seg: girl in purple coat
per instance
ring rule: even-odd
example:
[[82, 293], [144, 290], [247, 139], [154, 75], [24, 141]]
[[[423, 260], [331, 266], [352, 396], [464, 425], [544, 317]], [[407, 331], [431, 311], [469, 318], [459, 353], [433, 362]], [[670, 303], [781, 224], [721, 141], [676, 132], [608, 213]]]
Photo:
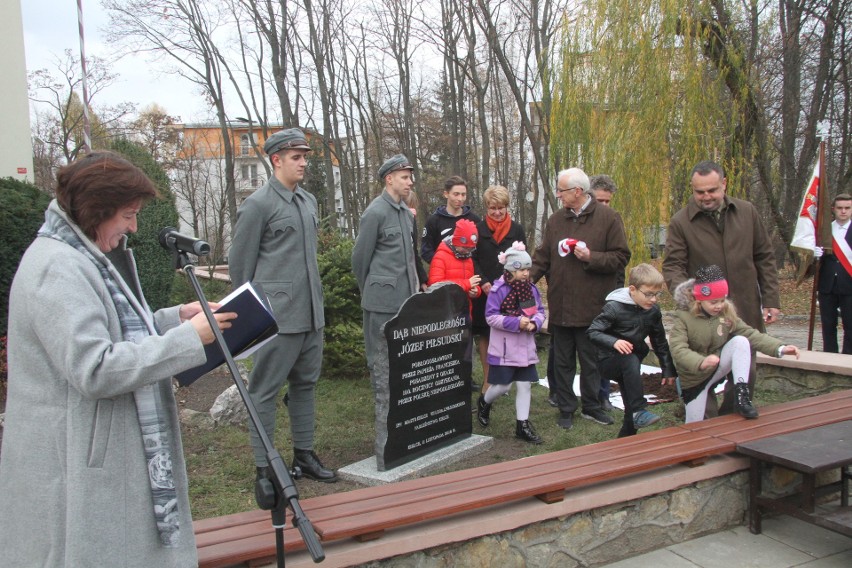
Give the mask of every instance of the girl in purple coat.
[[537, 434], [529, 420], [532, 382], [539, 380], [536, 368], [538, 360], [534, 335], [541, 327], [545, 319], [545, 313], [538, 290], [528, 278], [532, 262], [523, 243], [515, 242], [507, 251], [498, 255], [498, 260], [504, 267], [504, 274], [494, 283], [488, 298], [485, 311], [486, 321], [491, 328], [487, 359], [490, 366], [487, 391], [479, 397], [477, 405], [477, 419], [482, 426], [489, 426], [492, 403], [510, 390], [513, 382], [516, 386], [516, 437], [533, 444], [539, 444], [543, 441]]

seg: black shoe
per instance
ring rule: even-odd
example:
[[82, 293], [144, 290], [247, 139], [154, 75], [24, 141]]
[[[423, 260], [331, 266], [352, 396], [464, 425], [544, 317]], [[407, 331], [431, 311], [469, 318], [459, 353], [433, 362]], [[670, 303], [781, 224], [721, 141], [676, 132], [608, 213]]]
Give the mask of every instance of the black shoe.
[[613, 418], [599, 408], [593, 409], [580, 411], [582, 417], [593, 421], [603, 425], [612, 425], [614, 422]]
[[558, 407], [558, 403], [556, 400], [554, 395], [550, 395], [552, 396], [548, 396], [547, 401], [550, 406], [556, 408]]
[[516, 429], [515, 436], [520, 439], [533, 444], [541, 444], [542, 440], [540, 436], [538, 436], [529, 420], [516, 420]]
[[490, 422], [490, 413], [492, 405], [485, 402], [484, 395], [480, 395], [477, 401], [477, 419], [480, 424], [484, 427], [488, 426]]
[[600, 401], [601, 407], [602, 410], [606, 412], [611, 412], [614, 410], [614, 406], [610, 402], [609, 398], [605, 398]]
[[735, 411], [746, 419], [756, 419], [759, 415], [758, 411], [753, 405], [750, 399], [750, 397], [747, 383], [737, 383], [735, 386]]
[[337, 477], [334, 471], [325, 467], [321, 462], [316, 454], [312, 450], [294, 449], [294, 457], [292, 465], [293, 468], [298, 467], [303, 475], [309, 478], [317, 481], [329, 483], [337, 481]]
[[573, 414], [569, 413], [560, 413], [560, 417], [557, 421], [558, 426], [566, 430], [570, 430], [573, 426]]

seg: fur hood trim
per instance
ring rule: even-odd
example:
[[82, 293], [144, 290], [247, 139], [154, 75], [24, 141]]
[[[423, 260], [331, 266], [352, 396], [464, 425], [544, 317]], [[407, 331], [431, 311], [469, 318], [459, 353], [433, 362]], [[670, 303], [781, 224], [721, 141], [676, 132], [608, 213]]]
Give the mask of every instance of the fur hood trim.
[[690, 278], [676, 287], [673, 294], [673, 298], [678, 309], [688, 311], [691, 305], [694, 300], [693, 289], [695, 282], [695, 278]]

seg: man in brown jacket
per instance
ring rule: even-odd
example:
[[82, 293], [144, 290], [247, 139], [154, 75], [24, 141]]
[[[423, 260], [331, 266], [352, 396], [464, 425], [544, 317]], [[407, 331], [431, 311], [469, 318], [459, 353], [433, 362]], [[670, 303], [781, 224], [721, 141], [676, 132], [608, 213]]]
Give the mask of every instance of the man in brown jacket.
[[[669, 290], [673, 291], [679, 284], [693, 276], [700, 266], [717, 264], [729, 280], [729, 296], [743, 321], [759, 331], [765, 331], [765, 323], [772, 323], [777, 320], [780, 310], [780, 302], [777, 271], [772, 243], [756, 209], [750, 202], [726, 196], [727, 182], [722, 167], [711, 161], [701, 161], [693, 168], [691, 176], [693, 199], [673, 216], [669, 224], [662, 271]], [[730, 412], [733, 402], [727, 391], [719, 412], [723, 414]], [[708, 400], [708, 415], [715, 415], [715, 399], [711, 396]], [[754, 376], [753, 371], [748, 383], [753, 392]]]
[[558, 425], [569, 430], [573, 424], [573, 415], [579, 405], [573, 387], [577, 358], [580, 362], [581, 416], [602, 424], [613, 424], [613, 419], [602, 409], [598, 396], [600, 381], [596, 366], [596, 350], [586, 334], [587, 328], [602, 309], [607, 294], [615, 288], [616, 274], [624, 271], [630, 253], [623, 224], [614, 210], [598, 204], [591, 194], [588, 176], [576, 167], [558, 173], [555, 193], [564, 207], [551, 215], [546, 225], [542, 241], [534, 254], [531, 278], [535, 283], [543, 276], [547, 278], [548, 294], [549, 330], [553, 337], [554, 361], [554, 376], [549, 378], [553, 396], [560, 411]]

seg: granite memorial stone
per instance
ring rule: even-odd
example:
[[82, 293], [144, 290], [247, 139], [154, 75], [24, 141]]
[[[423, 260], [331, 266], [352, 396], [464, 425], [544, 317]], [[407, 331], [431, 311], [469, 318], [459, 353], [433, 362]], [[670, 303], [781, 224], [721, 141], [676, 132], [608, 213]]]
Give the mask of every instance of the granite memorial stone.
[[384, 325], [388, 365], [387, 382], [379, 381], [376, 397], [376, 458], [379, 471], [391, 469], [472, 435], [471, 404], [471, 377], [469, 303], [467, 296], [458, 285], [447, 283], [433, 286], [428, 292], [414, 295], [405, 302], [396, 316]]

